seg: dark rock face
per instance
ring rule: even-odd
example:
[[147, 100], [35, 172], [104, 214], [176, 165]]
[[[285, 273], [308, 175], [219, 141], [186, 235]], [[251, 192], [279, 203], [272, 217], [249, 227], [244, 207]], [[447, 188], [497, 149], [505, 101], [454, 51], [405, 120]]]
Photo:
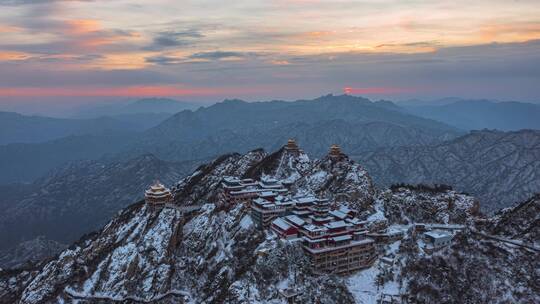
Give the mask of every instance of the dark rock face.
[[485, 130], [472, 132], [467, 135], [454, 140], [430, 146], [403, 147], [380, 150], [362, 155], [357, 158], [369, 171], [378, 185], [389, 186], [396, 183], [409, 183], [413, 184], [424, 183], [430, 184], [434, 183], [452, 185], [456, 190], [466, 192], [476, 196], [480, 200], [482, 211], [491, 212], [509, 206], [518, 201], [523, 201], [535, 193], [540, 191], [540, 131], [526, 130], [510, 132], [489, 131]]
[[524, 240], [530, 243], [540, 243], [540, 194], [537, 194], [529, 199], [513, 207], [502, 210], [496, 213], [489, 223], [489, 229], [492, 234], [505, 236], [511, 238], [516, 238]]

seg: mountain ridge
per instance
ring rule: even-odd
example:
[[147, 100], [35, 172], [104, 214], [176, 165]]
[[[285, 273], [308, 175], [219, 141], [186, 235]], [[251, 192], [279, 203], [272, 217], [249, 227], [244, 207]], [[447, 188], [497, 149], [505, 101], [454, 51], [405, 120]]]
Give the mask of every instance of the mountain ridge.
[[354, 156], [371, 172], [379, 185], [389, 186], [395, 183], [439, 183], [452, 185], [458, 190], [476, 194], [481, 202], [484, 210], [490, 212], [523, 200], [540, 191], [539, 177], [540, 173], [540, 131], [534, 130], [526, 130], [506, 132], [489, 130], [473, 131], [466, 135], [443, 143], [428, 146], [413, 146], [382, 149], [361, 155]]
[[[256, 147], [262, 147], [268, 150], [276, 150], [288, 138], [295, 137], [304, 144], [305, 151], [318, 156], [324, 155], [327, 144], [339, 142], [346, 150], [360, 152], [377, 147], [407, 144], [422, 144], [438, 142], [462, 134], [454, 128], [440, 123], [393, 110], [364, 98], [345, 95], [336, 96], [328, 95], [312, 100], [303, 100], [291, 102], [277, 101], [252, 103], [237, 101], [222, 102], [208, 107], [202, 107], [195, 111], [185, 110], [174, 115], [160, 124], [142, 133], [132, 133], [120, 136], [109, 134], [102, 136], [84, 135], [67, 137], [40, 144], [14, 144], [0, 147], [0, 159], [10, 160], [0, 164], [8, 169], [0, 173], [0, 183], [21, 182], [30, 182], [54, 168], [72, 160], [99, 159], [107, 155], [113, 157], [117, 160], [133, 158], [146, 153], [151, 153], [166, 161], [180, 161], [209, 158], [236, 151], [244, 153]], [[363, 142], [359, 135], [363, 134], [371, 139], [367, 142]], [[324, 126], [332, 126], [327, 131]], [[34, 157], [39, 150], [39, 158]], [[326, 136], [319, 135], [324, 131]], [[386, 136], [378, 135], [384, 132]]]
[[[521, 248], [507, 248], [493, 240], [480, 238], [469, 230], [480, 218], [474, 214], [474, 198], [445, 188], [402, 187], [380, 192], [369, 192], [371, 209], [347, 201], [342, 203], [367, 212], [364, 217], [373, 224], [387, 221], [395, 230], [409, 220], [445, 224], [461, 223], [468, 226], [461, 232], [457, 232], [455, 243], [435, 254], [425, 254], [417, 244], [416, 233], [407, 230], [403, 240], [381, 247], [385, 258], [345, 278], [330, 274], [316, 275], [297, 244], [278, 239], [256, 227], [242, 204], [221, 207], [214, 201], [223, 177], [229, 175], [246, 176], [249, 167], [255, 166], [271, 155], [280, 162], [267, 160], [268, 166], [258, 166], [261, 175], [279, 175], [293, 182], [293, 191], [305, 193], [320, 193], [325, 188], [331, 189], [330, 200], [343, 190], [362, 191], [370, 183], [363, 179], [348, 179], [351, 170], [361, 175], [368, 173], [345, 158], [311, 160], [299, 153], [282, 150], [268, 154], [261, 150], [255, 150], [243, 155], [233, 154], [225, 155], [208, 164], [201, 166], [174, 186], [175, 202], [179, 206], [202, 203], [200, 212], [184, 218], [177, 208], [152, 209], [145, 202], [138, 202], [124, 209], [98, 232], [86, 236], [56, 257], [32, 268], [0, 272], [0, 302], [45, 303], [75, 300], [90, 303], [121, 301], [160, 303], [264, 303], [281, 300], [280, 292], [287, 286], [298, 292], [298, 303], [373, 303], [393, 289], [414, 300], [439, 302], [451, 296], [464, 301], [483, 303], [503, 303], [510, 299], [526, 302], [538, 296], [538, 292], [530, 289], [534, 281], [519, 275], [520, 271], [529, 271], [539, 265]], [[455, 294], [463, 282], [476, 287], [460, 295]], [[500, 246], [496, 256], [486, 255], [485, 248]], [[501, 281], [497, 271], [504, 265], [507, 283]], [[454, 275], [452, 280], [441, 280], [449, 268]], [[337, 171], [323, 165], [332, 161], [336, 168], [349, 168]], [[321, 171], [334, 177], [320, 179]], [[421, 215], [414, 212], [419, 206], [422, 210]], [[392, 265], [385, 264], [388, 259], [395, 261]], [[433, 277], [433, 282], [425, 281], [426, 277]]]
[[470, 100], [458, 99], [453, 102], [441, 105], [437, 105], [403, 106], [407, 112], [423, 117], [437, 120], [464, 130], [485, 129], [498, 129], [504, 131], [513, 131], [521, 129], [540, 129], [540, 122], [537, 121], [540, 116], [540, 104], [518, 102], [514, 101], [498, 102], [484, 99], [476, 100]]

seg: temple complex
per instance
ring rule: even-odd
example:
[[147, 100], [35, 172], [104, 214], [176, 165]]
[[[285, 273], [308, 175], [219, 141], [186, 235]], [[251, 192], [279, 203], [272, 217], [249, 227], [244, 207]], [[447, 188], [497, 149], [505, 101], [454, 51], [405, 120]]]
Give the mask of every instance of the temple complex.
[[[247, 213], [259, 229], [265, 230], [270, 238], [276, 237], [288, 242], [293, 242], [302, 248], [308, 258], [314, 272], [320, 274], [348, 274], [371, 266], [376, 260], [380, 249], [387, 245], [403, 239], [408, 228], [395, 225], [389, 228], [386, 219], [373, 218], [368, 221], [359, 219], [359, 212], [342, 203], [337, 194], [331, 199], [320, 198], [308, 191], [293, 195], [294, 186], [285, 180], [280, 180], [268, 175], [263, 175], [260, 180], [227, 176], [221, 179], [221, 191], [215, 203], [227, 206], [242, 204], [243, 212]], [[433, 224], [413, 223], [410, 228], [414, 235], [423, 234], [423, 250], [427, 253], [432, 253], [451, 244], [453, 236], [453, 231], [463, 229], [463, 225]], [[162, 184], [157, 181], [145, 191], [145, 202], [152, 208], [161, 208], [165, 206], [176, 208], [186, 213], [198, 210], [202, 206], [174, 206], [170, 204], [173, 200], [172, 192]], [[328, 155], [332, 162], [348, 158], [335, 143], [330, 148]], [[283, 148], [291, 153], [300, 151], [294, 139], [290, 139]], [[393, 259], [382, 257], [383, 263], [392, 264]], [[287, 299], [294, 298], [288, 293], [282, 295]], [[347, 195], [343, 201], [347, 201]]]
[[223, 178], [221, 185], [222, 185], [222, 190], [220, 196], [220, 200], [227, 205], [233, 205], [238, 203], [242, 203], [248, 206], [250, 206], [253, 200], [260, 197], [266, 198], [272, 200], [271, 198], [286, 194], [289, 192], [280, 181], [272, 178], [264, 178], [260, 181], [256, 181], [252, 179], [240, 179], [228, 176]]
[[[263, 176], [260, 180], [250, 179], [243, 179], [227, 176], [221, 181], [222, 189], [219, 202], [228, 205], [243, 204], [253, 221], [259, 228], [270, 232], [283, 240], [297, 243], [309, 258], [313, 271], [322, 274], [334, 273], [339, 274], [347, 274], [372, 265], [378, 257], [376, 249], [401, 240], [405, 235], [403, 228], [388, 227], [386, 220], [373, 219], [369, 221], [360, 220], [357, 212], [340, 203], [337, 194], [332, 200], [316, 197], [312, 194], [294, 195], [288, 191], [292, 188], [284, 181], [268, 176]], [[433, 248], [432, 252], [451, 243], [451, 234], [438, 233], [427, 233], [425, 237], [426, 251]], [[335, 143], [329, 150], [328, 156], [333, 162], [348, 158]], [[290, 139], [284, 147], [286, 152], [296, 152], [300, 151], [294, 139]], [[424, 227], [424, 230], [418, 229], [419, 234], [432, 230]]]
[[152, 207], [161, 207], [168, 203], [172, 202], [173, 197], [171, 191], [158, 181], [156, 181], [150, 188], [145, 191], [145, 199], [146, 203]]
[[315, 221], [324, 220], [324, 216], [322, 219], [317, 215], [323, 210], [328, 211], [329, 204], [328, 200], [319, 199], [312, 196], [305, 196], [289, 198], [281, 195], [268, 198], [262, 195], [252, 202], [250, 212], [251, 212], [251, 216], [255, 223], [262, 227], [267, 228], [269, 227], [273, 220], [279, 217], [290, 216], [306, 216]]
[[281, 238], [298, 240], [311, 262], [312, 268], [319, 273], [336, 273], [340, 274], [352, 272], [362, 268], [369, 267], [375, 260], [377, 256], [375, 250], [375, 241], [367, 236], [367, 222], [359, 220], [349, 208], [343, 206], [339, 209], [331, 210], [327, 200], [311, 199], [298, 200], [293, 208], [292, 214], [277, 218], [272, 221], [271, 230]]
[[253, 220], [258, 226], [266, 228], [269, 226], [272, 221], [278, 217], [283, 216], [290, 213], [294, 207], [294, 201], [273, 197], [269, 200], [268, 198], [260, 197], [252, 201], [250, 213]]

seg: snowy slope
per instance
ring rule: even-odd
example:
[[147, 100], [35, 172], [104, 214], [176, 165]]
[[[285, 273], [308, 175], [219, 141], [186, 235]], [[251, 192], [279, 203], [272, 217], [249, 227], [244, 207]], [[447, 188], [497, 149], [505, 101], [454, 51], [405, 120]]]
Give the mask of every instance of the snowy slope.
[[[326, 157], [321, 160], [311, 160], [304, 155], [267, 154], [260, 149], [243, 155], [237, 154], [226, 155], [198, 168], [193, 174], [178, 182], [175, 188], [175, 200], [178, 205], [201, 205], [199, 212], [186, 218], [177, 208], [167, 207], [161, 210], [152, 210], [141, 202], [124, 209], [100, 231], [86, 236], [52, 260], [27, 269], [0, 272], [0, 303], [109, 303], [113, 302], [144, 303], [284, 303], [280, 290], [293, 287], [298, 293], [297, 303], [376, 303], [381, 297], [404, 296], [422, 303], [490, 303], [531, 303], [538, 298], [538, 253], [476, 234], [478, 217], [474, 198], [448, 189], [430, 189], [408, 186], [379, 192], [373, 187], [370, 177], [362, 167], [346, 158], [338, 159]], [[379, 259], [369, 268], [344, 277], [332, 275], [314, 275], [302, 250], [297, 244], [277, 239], [273, 234], [257, 229], [243, 205], [226, 208], [213, 205], [223, 176], [275, 175], [294, 182], [292, 187], [296, 193], [314, 193], [357, 208], [371, 221], [387, 221], [389, 229], [404, 231], [404, 240], [378, 246]], [[456, 232], [452, 246], [432, 254], [424, 251], [421, 237], [412, 233], [411, 225], [416, 222], [450, 224], [465, 224], [465, 232]], [[486, 288], [490, 290], [487, 296], [481, 293]], [[458, 293], [469, 286], [469, 291]]]
[[475, 215], [478, 215], [478, 203], [475, 198], [469, 195], [459, 193], [450, 189], [437, 189], [422, 185], [418, 186], [406, 186], [396, 187], [383, 191], [377, 196], [377, 200], [383, 202], [386, 216], [390, 222], [397, 223], [437, 223], [446, 224], [451, 223], [464, 224], [473, 220]]
[[345, 155], [343, 159], [334, 159], [327, 155], [323, 159], [314, 161], [312, 166], [307, 173], [302, 178], [297, 181], [297, 190], [301, 193], [310, 192], [319, 196], [337, 200], [353, 208], [360, 212], [367, 210], [371, 211], [375, 189], [371, 178], [367, 172], [358, 164], [346, 157]]
[[175, 242], [180, 225], [180, 214], [177, 210], [169, 208], [156, 212], [152, 212], [143, 204], [137, 204], [122, 213], [107, 225], [95, 236], [63, 252], [57, 259], [47, 263], [27, 286], [23, 290], [20, 303], [39, 303], [73, 298], [90, 299], [108, 298], [118, 300], [133, 298], [148, 300], [170, 291], [170, 278], [173, 272], [172, 261], [172, 249], [169, 245]]
[[236, 154], [227, 154], [220, 157], [208, 164], [202, 165], [189, 176], [181, 180], [175, 187], [175, 199], [178, 204], [183, 205], [189, 205], [215, 201], [218, 194], [220, 184], [224, 176], [242, 176], [253, 166], [259, 163], [267, 154], [261, 149], [249, 152], [244, 155]]

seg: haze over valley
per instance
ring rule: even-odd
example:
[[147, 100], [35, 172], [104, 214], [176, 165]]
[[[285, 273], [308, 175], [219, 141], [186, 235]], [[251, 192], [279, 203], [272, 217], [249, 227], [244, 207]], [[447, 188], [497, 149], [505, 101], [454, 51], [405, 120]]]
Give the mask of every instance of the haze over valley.
[[[200, 165], [226, 153], [243, 153], [260, 148], [270, 151], [278, 150], [288, 138], [295, 138], [305, 152], [318, 157], [324, 156], [329, 146], [336, 143], [370, 172], [379, 188], [401, 183], [447, 184], [477, 197], [484, 212], [490, 213], [528, 198], [540, 189], [540, 131], [533, 130], [538, 120], [528, 119], [529, 112], [520, 119], [514, 131], [497, 131], [488, 129], [506, 129], [503, 124], [486, 123], [481, 130], [467, 129], [410, 113], [410, 107], [387, 101], [374, 101], [349, 95], [326, 95], [312, 100], [255, 102], [251, 103], [239, 100], [227, 100], [205, 107], [168, 114], [153, 126], [128, 128], [123, 125], [87, 124], [88, 118], [63, 120], [49, 119], [59, 124], [65, 124], [60, 130], [70, 132], [68, 126], [77, 125], [72, 134], [51, 140], [46, 139], [58, 129], [48, 127], [49, 118], [12, 115], [15, 119], [3, 121], [6, 127], [36, 136], [33, 143], [11, 143], [0, 147], [0, 162], [4, 169], [0, 176], [5, 192], [18, 194], [2, 199], [8, 208], [0, 221], [6, 232], [3, 243], [6, 248], [42, 235], [61, 243], [70, 243], [83, 234], [98, 228], [117, 211], [140, 198], [145, 185], [158, 178], [170, 185]], [[149, 106], [135, 114], [147, 122], [166, 100], [149, 99], [142, 101]], [[499, 102], [484, 102], [484, 113], [498, 113]], [[514, 103], [517, 109], [538, 107], [534, 104]], [[464, 102], [456, 102], [432, 107], [449, 107]], [[85, 124], [97, 129], [82, 129]], [[63, 233], [67, 228], [72, 234]]]

